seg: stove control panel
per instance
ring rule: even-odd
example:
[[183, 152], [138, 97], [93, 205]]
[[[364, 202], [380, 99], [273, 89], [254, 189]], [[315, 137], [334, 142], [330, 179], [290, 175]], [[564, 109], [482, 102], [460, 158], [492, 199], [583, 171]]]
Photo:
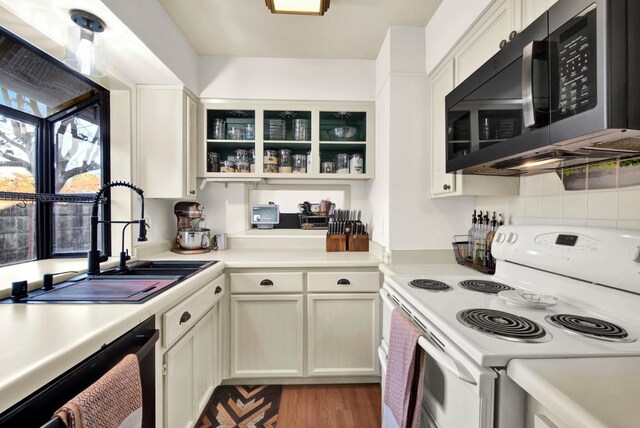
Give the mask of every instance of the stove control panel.
[[600, 242], [588, 236], [576, 234], [552, 233], [548, 233], [546, 234], [538, 235], [533, 241], [538, 245], [547, 248], [563, 252], [594, 251], [598, 251], [600, 244]]
[[640, 294], [640, 231], [592, 228], [571, 226], [539, 225], [520, 225], [516, 226], [501, 226], [496, 233], [492, 246], [492, 255], [497, 259], [497, 271], [500, 271], [502, 263], [508, 262], [585, 281], [590, 283], [603, 285]]

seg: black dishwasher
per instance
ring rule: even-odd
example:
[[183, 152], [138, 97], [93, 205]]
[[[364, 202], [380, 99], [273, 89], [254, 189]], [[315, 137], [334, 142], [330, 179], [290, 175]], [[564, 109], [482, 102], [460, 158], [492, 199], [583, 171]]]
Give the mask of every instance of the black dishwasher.
[[108, 345], [103, 346], [100, 350], [13, 406], [0, 415], [0, 427], [27, 427], [31, 428], [44, 427], [63, 427], [59, 419], [51, 419], [55, 411], [71, 399], [98, 380], [102, 376], [122, 360], [126, 355], [135, 354], [140, 362], [140, 372], [142, 388], [143, 414], [142, 426], [146, 428], [155, 428], [155, 344], [159, 336], [159, 331], [155, 329], [155, 316], [152, 316]]

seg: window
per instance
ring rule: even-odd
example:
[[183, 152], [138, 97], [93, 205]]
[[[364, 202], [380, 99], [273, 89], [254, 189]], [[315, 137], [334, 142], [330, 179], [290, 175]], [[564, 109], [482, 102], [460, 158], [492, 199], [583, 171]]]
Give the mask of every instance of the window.
[[[109, 149], [108, 132], [109, 92], [0, 28], [0, 49], [3, 53], [0, 59], [0, 265], [45, 258], [84, 255], [89, 248], [89, 219], [94, 195], [109, 178]], [[110, 255], [109, 227], [101, 227], [99, 235], [99, 249]], [[101, 204], [101, 216], [106, 220], [109, 216], [109, 203]]]

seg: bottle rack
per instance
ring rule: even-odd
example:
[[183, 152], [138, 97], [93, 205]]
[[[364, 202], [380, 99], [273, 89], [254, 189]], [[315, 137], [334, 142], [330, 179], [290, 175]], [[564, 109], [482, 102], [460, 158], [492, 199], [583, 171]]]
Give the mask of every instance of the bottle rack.
[[491, 266], [487, 266], [474, 263], [470, 254], [468, 254], [468, 248], [469, 242], [467, 239], [467, 235], [455, 235], [452, 244], [456, 260], [458, 264], [468, 267], [483, 273], [493, 275], [495, 272], [495, 260], [492, 257]]

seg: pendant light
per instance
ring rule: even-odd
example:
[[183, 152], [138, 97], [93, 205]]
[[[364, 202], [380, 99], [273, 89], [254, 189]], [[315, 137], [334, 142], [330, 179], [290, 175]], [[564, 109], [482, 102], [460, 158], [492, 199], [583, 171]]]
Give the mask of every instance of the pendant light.
[[106, 55], [104, 41], [100, 34], [105, 30], [106, 26], [102, 20], [89, 12], [74, 9], [69, 11], [71, 19], [76, 25], [72, 26], [68, 29], [67, 38], [65, 45], [65, 54], [63, 62], [71, 68], [85, 75], [93, 77], [104, 77], [106, 69]]
[[323, 15], [329, 9], [330, 0], [265, 0], [267, 8], [274, 14], [290, 14], [313, 15]]

